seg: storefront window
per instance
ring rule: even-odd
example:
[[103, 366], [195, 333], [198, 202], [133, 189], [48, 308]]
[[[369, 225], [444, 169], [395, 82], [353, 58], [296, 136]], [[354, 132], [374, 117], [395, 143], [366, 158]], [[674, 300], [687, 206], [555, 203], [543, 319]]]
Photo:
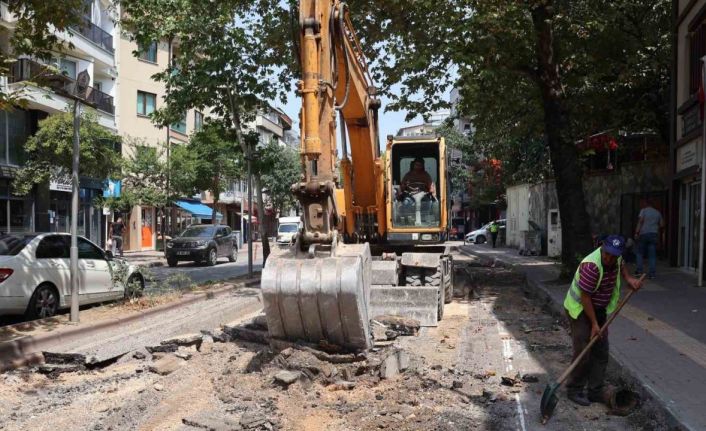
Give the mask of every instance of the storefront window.
[[33, 231], [33, 202], [29, 200], [9, 200], [10, 214], [10, 219], [9, 232], [16, 233], [28, 233]]
[[29, 112], [18, 109], [11, 111], [0, 111], [0, 164], [21, 165], [24, 160], [24, 145], [30, 135], [30, 116]]

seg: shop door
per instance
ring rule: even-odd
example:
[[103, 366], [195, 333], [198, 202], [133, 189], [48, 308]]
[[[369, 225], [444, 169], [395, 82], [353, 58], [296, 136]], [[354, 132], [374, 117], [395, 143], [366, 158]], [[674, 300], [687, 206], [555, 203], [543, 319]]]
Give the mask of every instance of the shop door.
[[143, 249], [149, 249], [153, 248], [154, 216], [153, 218], [154, 210], [151, 208], [142, 209], [142, 227], [141, 231], [142, 243], [141, 245]]
[[681, 259], [680, 263], [682, 267], [696, 270], [698, 266], [699, 242], [700, 193], [701, 189], [700, 182], [682, 185], [680, 206], [681, 205], [680, 235], [681, 243]]

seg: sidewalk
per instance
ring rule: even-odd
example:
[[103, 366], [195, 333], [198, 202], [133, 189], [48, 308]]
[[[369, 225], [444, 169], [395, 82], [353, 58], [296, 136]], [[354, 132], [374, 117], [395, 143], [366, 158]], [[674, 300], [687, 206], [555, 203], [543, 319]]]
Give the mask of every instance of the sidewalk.
[[[687, 430], [706, 430], [706, 412], [704, 401], [706, 397], [706, 288], [696, 288], [696, 274], [691, 274], [676, 268], [658, 265], [656, 279], [648, 281], [623, 309], [610, 328], [611, 354], [617, 362], [627, 368], [671, 413]], [[560, 270], [558, 263], [545, 257], [526, 257], [518, 255], [517, 249], [501, 248], [493, 249], [486, 245], [464, 245], [459, 248], [465, 253], [496, 260], [500, 263], [522, 269], [526, 273], [529, 285], [546, 291], [553, 300], [555, 307], [561, 307], [569, 284], [556, 281]]]

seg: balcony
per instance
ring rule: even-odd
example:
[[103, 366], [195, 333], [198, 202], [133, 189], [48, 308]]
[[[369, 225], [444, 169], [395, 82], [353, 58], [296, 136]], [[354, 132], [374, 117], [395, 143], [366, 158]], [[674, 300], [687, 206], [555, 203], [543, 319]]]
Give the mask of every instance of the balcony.
[[84, 17], [82, 23], [78, 26], [72, 29], [77, 32], [97, 45], [110, 53], [114, 53], [113, 40], [113, 36], [98, 26], [91, 22], [88, 17]]
[[87, 103], [101, 111], [114, 115], [115, 111], [113, 97], [89, 86], [84, 94], [79, 94], [75, 80], [54, 71], [42, 64], [28, 59], [21, 59], [11, 65], [8, 80], [9, 84], [24, 82], [30, 82], [51, 88], [56, 93], [70, 98], [79, 97]]

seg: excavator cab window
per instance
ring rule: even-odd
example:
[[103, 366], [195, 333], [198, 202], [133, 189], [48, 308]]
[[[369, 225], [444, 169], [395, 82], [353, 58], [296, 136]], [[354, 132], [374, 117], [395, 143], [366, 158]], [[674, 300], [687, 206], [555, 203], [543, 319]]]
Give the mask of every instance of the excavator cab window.
[[438, 146], [427, 144], [397, 144], [392, 149], [392, 192], [393, 196], [392, 215], [394, 227], [436, 227], [440, 225], [438, 190], [440, 189], [439, 178], [439, 163]]

